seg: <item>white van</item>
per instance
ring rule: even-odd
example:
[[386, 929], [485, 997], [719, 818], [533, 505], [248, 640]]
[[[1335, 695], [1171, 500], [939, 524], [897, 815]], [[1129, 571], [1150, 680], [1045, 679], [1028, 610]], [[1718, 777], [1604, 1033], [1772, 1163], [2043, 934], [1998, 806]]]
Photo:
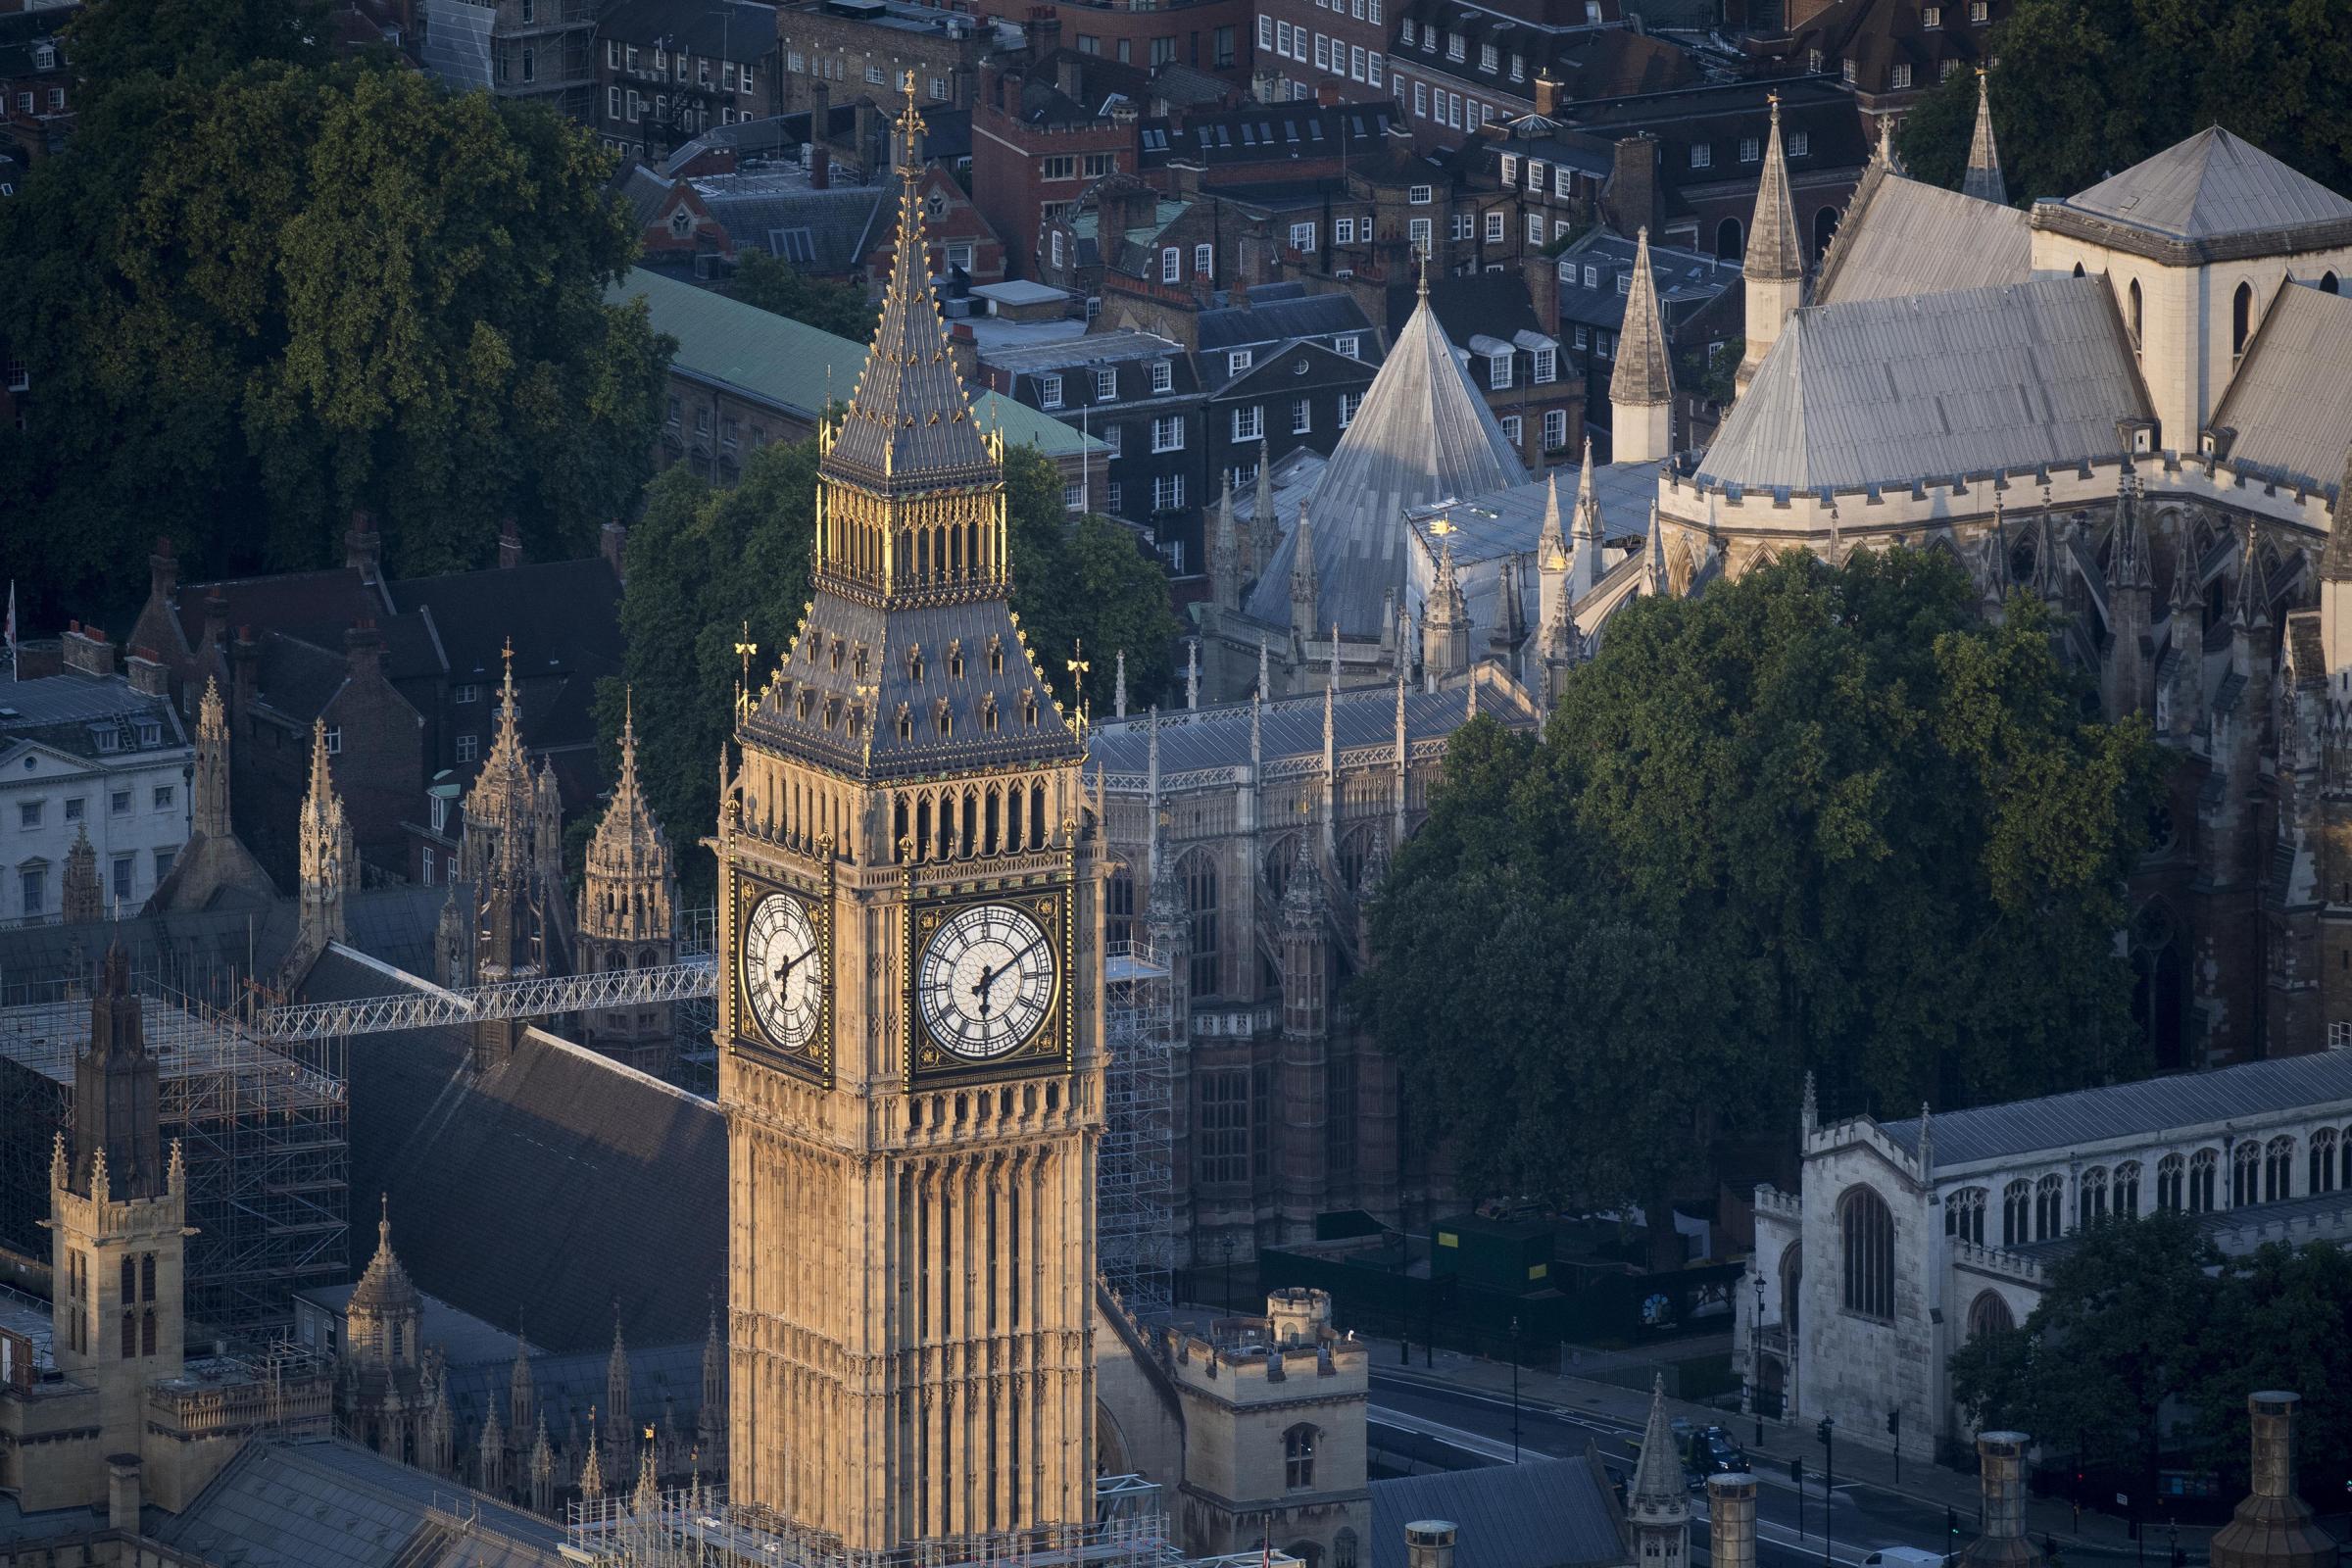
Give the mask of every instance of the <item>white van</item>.
[[1864, 1560], [1864, 1568], [1943, 1568], [1947, 1560], [1942, 1554], [1927, 1549], [1904, 1546], [1889, 1546], [1872, 1550]]

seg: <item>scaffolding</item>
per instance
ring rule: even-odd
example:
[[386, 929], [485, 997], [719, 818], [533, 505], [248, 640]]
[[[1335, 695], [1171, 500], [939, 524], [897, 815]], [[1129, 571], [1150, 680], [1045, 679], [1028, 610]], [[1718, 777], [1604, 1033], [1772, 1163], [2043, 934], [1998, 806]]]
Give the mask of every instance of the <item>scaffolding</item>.
[[1098, 1167], [1098, 1248], [1102, 1279], [1129, 1310], [1141, 1317], [1169, 1309], [1171, 1297], [1173, 1178], [1171, 1073], [1175, 1039], [1169, 969], [1149, 943], [1110, 943], [1105, 960], [1105, 1115]]
[[[280, 1045], [260, 1040], [231, 1010], [151, 978], [133, 980], [142, 1000], [144, 1041], [158, 1062], [160, 1134], [182, 1145], [188, 1183], [187, 1312], [191, 1321], [224, 1333], [248, 1333], [290, 1322], [292, 1292], [349, 1279], [347, 1052], [339, 1035]], [[48, 1254], [49, 1152], [56, 1131], [72, 1126], [75, 1056], [90, 1039], [90, 1002], [63, 982], [52, 997], [0, 1008], [0, 1241], [36, 1256]]]
[[[657, 1491], [642, 1479], [634, 1494], [611, 1494], [571, 1502], [565, 1510], [566, 1559], [611, 1568], [735, 1568], [752, 1563], [767, 1568], [1179, 1568], [1188, 1561], [1169, 1544], [1158, 1486], [1138, 1476], [1098, 1476], [1096, 1517], [1090, 1522], [926, 1540], [883, 1551], [848, 1548], [836, 1537], [799, 1527], [764, 1509], [731, 1506], [716, 1484]], [[1294, 1560], [1280, 1552], [1245, 1554], [1250, 1568], [1269, 1560], [1277, 1568], [1295, 1568]]]

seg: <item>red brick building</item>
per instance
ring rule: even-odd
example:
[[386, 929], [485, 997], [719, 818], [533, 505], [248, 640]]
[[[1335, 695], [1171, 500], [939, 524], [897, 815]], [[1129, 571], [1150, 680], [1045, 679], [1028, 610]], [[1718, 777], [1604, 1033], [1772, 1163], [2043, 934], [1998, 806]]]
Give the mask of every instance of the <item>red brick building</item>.
[[72, 125], [74, 85], [60, 32], [78, 8], [67, 5], [0, 15], [0, 121], [4, 121], [8, 137], [29, 160], [58, 150]]
[[1020, 67], [984, 73], [982, 93], [972, 118], [972, 186], [980, 211], [1004, 246], [1009, 274], [1029, 278], [1039, 277], [1038, 253], [1046, 226], [1075, 204], [1086, 189], [1108, 175], [1137, 173], [1141, 155], [1138, 116], [1129, 112], [1098, 117], [1062, 90], [1051, 70], [1041, 73]]

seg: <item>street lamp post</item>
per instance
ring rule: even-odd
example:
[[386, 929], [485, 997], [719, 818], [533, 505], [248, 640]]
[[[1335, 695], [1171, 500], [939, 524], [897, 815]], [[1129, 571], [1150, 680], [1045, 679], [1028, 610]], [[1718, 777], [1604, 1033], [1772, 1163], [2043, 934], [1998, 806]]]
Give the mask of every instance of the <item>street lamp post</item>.
[[1520, 1332], [1519, 1319], [1514, 1315], [1510, 1321], [1512, 1345], [1512, 1444], [1514, 1464], [1520, 1463]]
[[1755, 1309], [1750, 1344], [1749, 1368], [1750, 1406], [1754, 1421], [1754, 1444], [1760, 1450], [1763, 1438], [1761, 1403], [1761, 1332], [1765, 1294], [1765, 1284], [1759, 1257], [1753, 1272]]

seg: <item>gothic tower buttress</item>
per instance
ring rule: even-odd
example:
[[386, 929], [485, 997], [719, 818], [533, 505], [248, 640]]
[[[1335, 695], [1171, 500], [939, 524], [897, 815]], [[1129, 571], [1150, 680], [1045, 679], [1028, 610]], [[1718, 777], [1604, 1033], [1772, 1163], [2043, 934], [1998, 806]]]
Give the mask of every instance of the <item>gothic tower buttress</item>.
[[1094, 1158], [1102, 1118], [1102, 832], [1080, 779], [1083, 721], [1064, 717], [1010, 608], [1002, 440], [977, 428], [932, 298], [918, 194], [922, 123], [910, 103], [897, 124], [901, 190], [896, 260], [871, 351], [848, 409], [821, 435], [812, 602], [762, 689], [743, 692], [720, 806], [720, 1096], [730, 1126], [729, 1452], [732, 1496], [852, 1550], [1089, 1522], [1093, 1514]]

